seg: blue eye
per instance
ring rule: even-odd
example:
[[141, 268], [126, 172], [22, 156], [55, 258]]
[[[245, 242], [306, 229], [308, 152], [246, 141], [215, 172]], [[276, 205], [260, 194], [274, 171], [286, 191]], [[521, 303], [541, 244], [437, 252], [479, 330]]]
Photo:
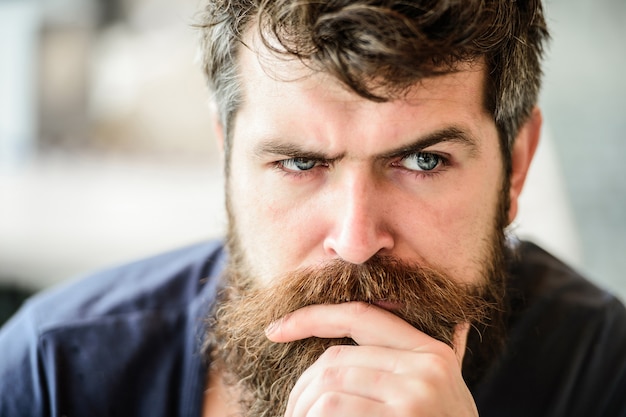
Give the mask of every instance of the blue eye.
[[440, 165], [442, 161], [441, 157], [435, 154], [422, 152], [418, 152], [407, 156], [403, 158], [401, 163], [403, 167], [410, 170], [417, 171], [430, 171], [436, 168]]
[[284, 160], [280, 161], [281, 166], [284, 168], [291, 171], [307, 171], [315, 167], [319, 162], [313, 159], [303, 158], [292, 158]]

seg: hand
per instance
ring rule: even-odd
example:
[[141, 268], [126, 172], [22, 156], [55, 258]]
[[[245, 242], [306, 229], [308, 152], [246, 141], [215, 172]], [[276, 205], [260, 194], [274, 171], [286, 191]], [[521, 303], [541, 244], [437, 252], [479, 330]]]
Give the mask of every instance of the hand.
[[361, 302], [350, 302], [336, 305], [314, 305], [302, 308], [286, 316], [269, 327], [267, 331], [268, 338], [274, 342], [283, 343], [312, 337], [333, 338], [351, 337], [359, 346], [335, 346], [330, 348], [301, 376], [291, 392], [286, 410], [285, 417], [341, 416], [448, 417], [478, 416], [474, 401], [461, 376], [461, 366], [470, 325], [456, 326], [454, 340], [454, 350], [445, 344], [419, 331], [400, 318], [381, 308]]

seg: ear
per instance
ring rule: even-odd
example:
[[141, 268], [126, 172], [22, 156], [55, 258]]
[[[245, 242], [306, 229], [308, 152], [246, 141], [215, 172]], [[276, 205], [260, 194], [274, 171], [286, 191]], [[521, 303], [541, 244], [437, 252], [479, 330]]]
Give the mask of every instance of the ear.
[[510, 207], [508, 215], [509, 225], [515, 218], [518, 211], [518, 200], [523, 188], [526, 177], [537, 146], [539, 142], [540, 134], [543, 118], [539, 108], [535, 107], [532, 111], [530, 117], [521, 128], [517, 136], [513, 145], [511, 158], [512, 166], [510, 189]]
[[216, 142], [219, 151], [222, 159], [224, 158], [224, 146], [225, 144], [224, 129], [223, 125], [219, 116], [219, 112], [216, 104], [212, 100], [209, 107], [210, 112], [211, 122], [213, 132]]

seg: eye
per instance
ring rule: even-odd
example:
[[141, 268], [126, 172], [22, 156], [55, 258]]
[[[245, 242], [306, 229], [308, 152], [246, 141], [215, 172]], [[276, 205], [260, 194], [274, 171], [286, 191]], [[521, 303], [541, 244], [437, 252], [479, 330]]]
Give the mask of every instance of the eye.
[[290, 159], [286, 159], [279, 162], [280, 166], [285, 169], [289, 171], [306, 171], [310, 170], [315, 167], [318, 163], [318, 161], [314, 159], [302, 158], [292, 158]]
[[414, 153], [407, 156], [402, 159], [401, 164], [404, 168], [414, 171], [430, 171], [436, 168], [443, 162], [443, 158], [437, 155], [432, 153], [418, 152], [419, 153]]

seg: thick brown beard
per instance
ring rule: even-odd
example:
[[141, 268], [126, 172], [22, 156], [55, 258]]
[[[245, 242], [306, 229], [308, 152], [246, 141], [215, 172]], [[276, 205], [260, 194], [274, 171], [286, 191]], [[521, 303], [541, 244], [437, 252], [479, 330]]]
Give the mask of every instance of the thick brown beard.
[[455, 327], [461, 323], [470, 323], [479, 329], [488, 326], [501, 308], [502, 280], [494, 272], [499, 269], [490, 263], [487, 267], [485, 281], [477, 285], [463, 285], [435, 270], [407, 264], [388, 257], [376, 257], [361, 266], [339, 260], [332, 261], [320, 267], [297, 271], [273, 282], [270, 286], [261, 288], [248, 274], [241, 274], [234, 264], [227, 271], [229, 286], [225, 289], [214, 313], [212, 333], [209, 342], [213, 366], [223, 373], [227, 386], [237, 386], [237, 392], [243, 393], [240, 399], [242, 414], [246, 416], [283, 416], [290, 391], [302, 373], [313, 364], [328, 347], [339, 344], [356, 344], [350, 339], [331, 339], [311, 338], [283, 344], [273, 343], [266, 338], [264, 330], [272, 322], [302, 307], [313, 304], [331, 304], [349, 301], [361, 301], [372, 303], [383, 301], [400, 307], [393, 313], [421, 331], [451, 346]]
[[394, 313], [425, 333], [451, 346], [455, 324], [468, 322], [472, 326], [463, 363], [463, 377], [469, 385], [478, 380], [499, 352], [505, 339], [507, 262], [510, 256], [504, 232], [508, 220], [510, 173], [508, 169], [504, 176], [491, 231], [485, 238], [485, 252], [476, 260], [483, 282], [471, 286], [459, 284], [452, 278], [431, 268], [407, 265], [389, 257], [376, 257], [365, 265], [354, 265], [335, 260], [320, 268], [298, 271], [275, 281], [271, 287], [260, 289], [252, 267], [248, 263], [240, 241], [229, 192], [228, 175], [226, 187], [226, 206], [229, 219], [227, 241], [229, 264], [225, 273], [225, 286], [210, 317], [203, 352], [209, 359], [211, 368], [224, 378], [224, 382], [239, 402], [241, 415], [249, 417], [283, 416], [289, 395], [298, 378], [311, 366], [329, 346], [355, 343], [350, 339], [328, 339], [312, 338], [284, 344], [273, 343], [266, 338], [265, 329], [272, 322], [306, 305], [340, 303], [348, 300], [371, 302], [384, 301], [397, 304], [403, 307]]

